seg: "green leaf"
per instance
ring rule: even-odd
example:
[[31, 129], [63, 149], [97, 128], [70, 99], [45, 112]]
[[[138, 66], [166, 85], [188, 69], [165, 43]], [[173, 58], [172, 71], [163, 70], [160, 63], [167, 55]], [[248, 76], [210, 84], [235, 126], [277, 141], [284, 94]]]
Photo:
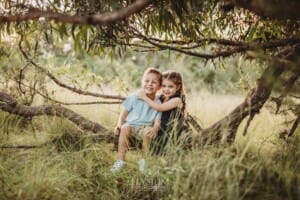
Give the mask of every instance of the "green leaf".
[[81, 44], [81, 37], [80, 32], [76, 34], [75, 39], [74, 45], [75, 49], [76, 52], [77, 50], [77, 52], [81, 50], [82, 49]]
[[65, 35], [67, 36], [68, 35], [67, 32], [66, 25], [65, 24], [61, 24], [59, 27], [58, 31], [59, 31], [60, 38], [63, 39]]
[[8, 23], [10, 22], [6, 23], [6, 31], [8, 34], [9, 36], [11, 34], [10, 27], [10, 23]]

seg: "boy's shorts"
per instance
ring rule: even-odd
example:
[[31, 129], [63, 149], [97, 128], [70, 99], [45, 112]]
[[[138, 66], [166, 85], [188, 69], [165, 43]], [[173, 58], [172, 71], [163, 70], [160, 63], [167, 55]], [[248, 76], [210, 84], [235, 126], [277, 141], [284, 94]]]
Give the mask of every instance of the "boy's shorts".
[[142, 141], [143, 139], [143, 133], [145, 126], [131, 126], [132, 132], [131, 131], [131, 136], [138, 140], [138, 141]]

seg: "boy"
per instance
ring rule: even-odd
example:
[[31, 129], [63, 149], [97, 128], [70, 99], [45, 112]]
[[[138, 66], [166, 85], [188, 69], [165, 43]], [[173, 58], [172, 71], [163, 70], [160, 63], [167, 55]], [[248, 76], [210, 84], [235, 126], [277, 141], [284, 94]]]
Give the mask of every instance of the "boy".
[[[144, 157], [148, 149], [152, 139], [155, 137], [160, 127], [160, 121], [161, 113], [150, 107], [146, 102], [139, 98], [137, 93], [134, 93], [125, 100], [123, 104], [124, 108], [120, 113], [117, 125], [115, 129], [115, 134], [120, 134], [119, 138], [118, 151], [118, 160], [114, 164], [111, 169], [112, 172], [116, 172], [121, 170], [125, 163], [125, 157], [128, 146], [128, 139], [131, 135], [143, 140], [142, 154], [142, 158], [139, 162], [139, 170], [144, 172], [146, 163]], [[160, 71], [154, 68], [148, 68], [144, 73], [142, 80], [142, 90], [144, 90], [147, 96], [152, 99], [159, 103], [160, 103], [160, 99], [155, 99], [156, 92], [160, 89], [162, 81], [162, 75]]]

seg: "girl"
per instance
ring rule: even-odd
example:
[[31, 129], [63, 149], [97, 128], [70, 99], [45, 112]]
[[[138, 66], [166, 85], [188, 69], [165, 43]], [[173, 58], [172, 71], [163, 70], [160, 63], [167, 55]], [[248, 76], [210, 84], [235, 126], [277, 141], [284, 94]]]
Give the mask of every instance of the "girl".
[[162, 111], [161, 122], [161, 126], [159, 131], [156, 137], [153, 142], [154, 145], [152, 150], [154, 154], [163, 154], [163, 151], [168, 141], [171, 137], [176, 139], [180, 135], [183, 128], [183, 124], [185, 113], [185, 107], [186, 109], [185, 100], [185, 96], [183, 83], [181, 73], [174, 71], [167, 71], [163, 73], [162, 90], [162, 94], [160, 97], [162, 104], [155, 102], [146, 96], [144, 91], [141, 90], [139, 93], [139, 97], [149, 104], [153, 108], [158, 111]]

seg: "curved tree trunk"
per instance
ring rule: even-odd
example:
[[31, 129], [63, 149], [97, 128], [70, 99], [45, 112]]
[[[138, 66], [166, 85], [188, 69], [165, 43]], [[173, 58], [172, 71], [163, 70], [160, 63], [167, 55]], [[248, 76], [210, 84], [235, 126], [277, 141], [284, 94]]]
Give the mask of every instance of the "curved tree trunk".
[[296, 50], [288, 58], [294, 62], [286, 62], [284, 63], [279, 60], [275, 60], [270, 63], [263, 73], [261, 77], [257, 82], [257, 86], [249, 96], [238, 106], [229, 114], [214, 124], [212, 126], [201, 131], [198, 137], [197, 141], [201, 143], [214, 143], [229, 144], [233, 142], [235, 138], [238, 128], [241, 122], [249, 115], [249, 121], [253, 120], [254, 115], [258, 113], [265, 103], [270, 96], [273, 86], [283, 72], [287, 71], [292, 72], [295, 76], [300, 77], [300, 70], [298, 66], [297, 66], [300, 62], [300, 50], [296, 48]]
[[65, 118], [72, 122], [78, 126], [83, 130], [92, 131], [90, 132], [101, 134], [108, 139], [113, 137], [113, 134], [107, 129], [99, 124], [94, 122], [69, 109], [62, 106], [56, 105], [51, 105], [31, 106], [27, 106], [18, 104], [17, 100], [10, 95], [4, 92], [0, 92], [0, 109], [9, 113], [19, 115], [26, 117], [43, 116], [41, 115], [55, 116]]

